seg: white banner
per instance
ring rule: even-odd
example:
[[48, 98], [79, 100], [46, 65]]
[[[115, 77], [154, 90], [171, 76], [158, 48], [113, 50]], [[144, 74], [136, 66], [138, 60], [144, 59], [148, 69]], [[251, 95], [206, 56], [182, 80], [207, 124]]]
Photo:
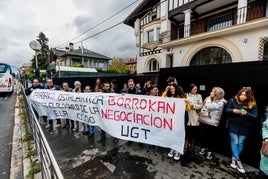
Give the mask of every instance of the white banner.
[[185, 102], [178, 98], [169, 98], [140, 95], [121, 94], [109, 93], [76, 93], [57, 91], [35, 89], [30, 96], [31, 104], [37, 111], [40, 116], [48, 116], [48, 119], [66, 118], [82, 122], [99, 127], [111, 135], [117, 138], [150, 144], [174, 149], [182, 153], [185, 139], [184, 121], [185, 117]]

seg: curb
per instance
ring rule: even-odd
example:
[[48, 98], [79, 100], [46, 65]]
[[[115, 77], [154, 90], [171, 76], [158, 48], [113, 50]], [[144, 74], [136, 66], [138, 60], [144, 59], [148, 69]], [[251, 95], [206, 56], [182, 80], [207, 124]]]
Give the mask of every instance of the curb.
[[[14, 120], [13, 136], [12, 141], [11, 161], [10, 168], [10, 179], [23, 178], [30, 178], [26, 175], [28, 175], [31, 167], [31, 158], [27, 156], [27, 143], [22, 141], [23, 136], [25, 132], [25, 128], [22, 124], [22, 120], [20, 114], [21, 113], [20, 109], [19, 98], [20, 98], [19, 94], [22, 90], [19, 82], [17, 80], [16, 92], [12, 95], [16, 95], [15, 111]], [[41, 172], [40, 172], [34, 176], [35, 179], [42, 178], [41, 176]], [[31, 144], [35, 149], [35, 144], [34, 142], [35, 141], [31, 142]], [[37, 159], [37, 156], [33, 158], [33, 161], [36, 157]]]
[[19, 90], [17, 85], [17, 90], [15, 94], [12, 95], [16, 95], [15, 111], [14, 120], [13, 136], [12, 141], [11, 161], [10, 168], [10, 177], [11, 179], [16, 178], [21, 178], [23, 175], [23, 161], [24, 163], [23, 156], [23, 146], [22, 141], [21, 122], [19, 105], [19, 101], [18, 96], [20, 89]]

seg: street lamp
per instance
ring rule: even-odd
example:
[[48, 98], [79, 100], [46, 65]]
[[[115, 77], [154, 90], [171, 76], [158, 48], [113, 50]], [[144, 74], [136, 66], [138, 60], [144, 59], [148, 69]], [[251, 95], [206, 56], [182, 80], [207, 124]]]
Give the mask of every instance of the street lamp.
[[31, 49], [35, 51], [35, 64], [36, 62], [35, 77], [38, 78], [39, 78], [40, 73], [39, 72], [38, 65], [38, 61], [37, 57], [38, 53], [41, 49], [41, 44], [37, 41], [31, 41], [29, 45]]

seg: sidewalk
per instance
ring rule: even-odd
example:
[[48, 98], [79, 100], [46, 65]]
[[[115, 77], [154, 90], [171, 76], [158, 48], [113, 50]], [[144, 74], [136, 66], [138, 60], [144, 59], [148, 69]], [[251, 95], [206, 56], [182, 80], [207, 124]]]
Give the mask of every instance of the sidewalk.
[[230, 167], [230, 158], [217, 154], [214, 160], [208, 161], [199, 156], [196, 150], [194, 157], [189, 159], [191, 162], [181, 167], [181, 163], [168, 159], [167, 154], [170, 149], [162, 148], [161, 152], [155, 151], [154, 147], [145, 144], [142, 148], [136, 143], [133, 142], [131, 146], [128, 146], [126, 141], [120, 140], [118, 144], [113, 144], [113, 137], [108, 135], [107, 139], [102, 143], [97, 143], [96, 141], [99, 135], [99, 130], [96, 131], [95, 138], [89, 138], [79, 133], [73, 133], [69, 130], [65, 129], [56, 130], [50, 129], [46, 129], [43, 127], [47, 139], [65, 177], [66, 178], [114, 178], [144, 178], [148, 179], [153, 178], [162, 178], [166, 179], [171, 178], [255, 178], [258, 173], [258, 169], [252, 167], [245, 164], [244, 165], [247, 174], [242, 174]]

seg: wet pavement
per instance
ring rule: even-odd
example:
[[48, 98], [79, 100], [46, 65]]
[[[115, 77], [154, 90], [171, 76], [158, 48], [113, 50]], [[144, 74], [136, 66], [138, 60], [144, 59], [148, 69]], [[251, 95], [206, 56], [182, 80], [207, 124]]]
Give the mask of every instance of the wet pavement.
[[[0, 93], [0, 109], [1, 113], [0, 118], [0, 165], [0, 178], [2, 179], [6, 179], [10, 177], [11, 154], [12, 148], [12, 140], [14, 124], [14, 119], [15, 113], [14, 115], [15, 109], [14, 109], [16, 98], [16, 91], [13, 91], [15, 92], [11, 94], [5, 93]], [[21, 173], [17, 175], [17, 176], [21, 177]]]
[[68, 129], [62, 129], [56, 130], [51, 128], [46, 130], [43, 123], [43, 129], [47, 139], [56, 158], [65, 178], [92, 178], [119, 179], [117, 178], [128, 179], [137, 178], [142, 179], [144, 178], [149, 179], [153, 178], [158, 179], [169, 179], [180, 178], [184, 179], [197, 178], [255, 178], [259, 170], [244, 163], [246, 174], [240, 174], [237, 170], [230, 167], [230, 158], [217, 154], [216, 154], [213, 160], [206, 160], [198, 154], [198, 147], [196, 147], [196, 151], [183, 157], [178, 162], [168, 158], [167, 155], [170, 149], [163, 148], [159, 151], [153, 146], [145, 144], [141, 147], [138, 143], [133, 143], [129, 146], [127, 141], [119, 140], [119, 143], [114, 143], [113, 138], [107, 134], [106, 140], [101, 143], [97, 143], [97, 139], [99, 135], [100, 131], [96, 128], [95, 136], [91, 138], [85, 136], [78, 132], [73, 133]]

